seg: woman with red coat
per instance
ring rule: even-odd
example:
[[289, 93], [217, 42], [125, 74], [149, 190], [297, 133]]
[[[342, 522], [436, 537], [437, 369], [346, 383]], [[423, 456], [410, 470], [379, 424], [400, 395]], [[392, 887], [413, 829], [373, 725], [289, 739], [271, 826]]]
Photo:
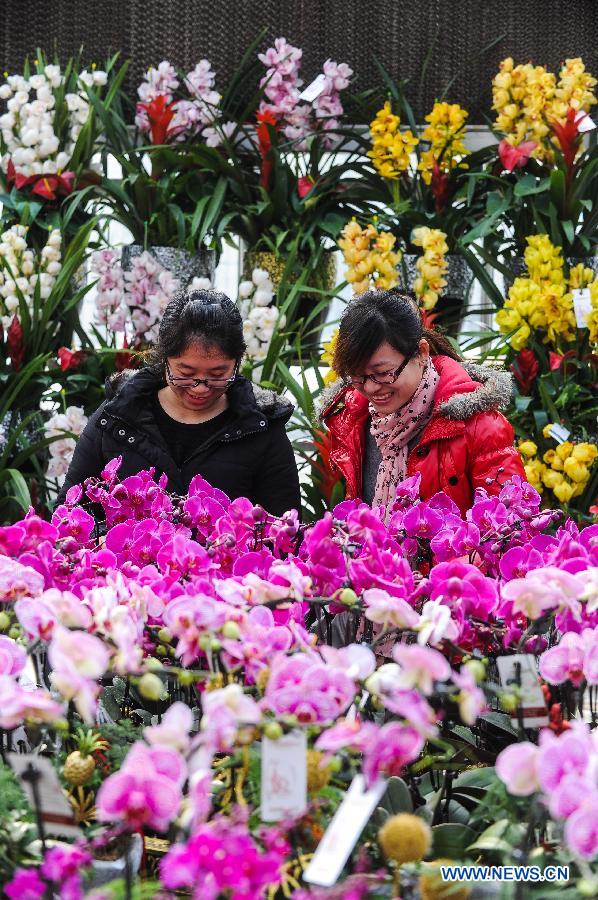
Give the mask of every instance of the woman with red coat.
[[407, 477], [421, 473], [420, 495], [425, 500], [444, 490], [464, 512], [472, 505], [475, 488], [481, 487], [495, 495], [514, 474], [525, 478], [522, 462], [513, 444], [513, 429], [499, 409], [508, 405], [511, 393], [510, 374], [462, 362], [445, 338], [423, 328], [418, 307], [410, 297], [392, 290], [366, 292], [350, 303], [342, 317], [332, 366], [344, 381], [344, 386], [333, 386], [333, 398], [325, 397], [322, 417], [330, 432], [330, 464], [346, 481], [347, 498], [359, 498], [374, 506], [384, 506], [389, 516], [398, 483]]

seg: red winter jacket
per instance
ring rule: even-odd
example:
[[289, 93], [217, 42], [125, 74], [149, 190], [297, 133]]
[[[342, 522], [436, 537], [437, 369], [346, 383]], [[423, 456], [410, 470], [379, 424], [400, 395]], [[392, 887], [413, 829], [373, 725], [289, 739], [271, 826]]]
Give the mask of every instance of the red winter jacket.
[[[511, 425], [498, 409], [507, 405], [511, 392], [511, 376], [507, 373], [480, 366], [460, 363], [447, 356], [433, 356], [432, 361], [440, 377], [435, 393], [433, 414], [408, 458], [408, 476], [421, 472], [421, 498], [428, 499], [440, 490], [450, 496], [463, 512], [471, 507], [475, 488], [482, 487], [496, 495], [504, 483], [515, 474], [526, 478], [519, 454], [513, 445], [514, 435]], [[366, 429], [369, 417], [369, 404], [367, 398], [352, 387], [344, 387], [323, 410], [322, 417], [330, 432], [330, 463], [333, 470], [341, 474], [346, 482], [346, 498], [361, 498]]]

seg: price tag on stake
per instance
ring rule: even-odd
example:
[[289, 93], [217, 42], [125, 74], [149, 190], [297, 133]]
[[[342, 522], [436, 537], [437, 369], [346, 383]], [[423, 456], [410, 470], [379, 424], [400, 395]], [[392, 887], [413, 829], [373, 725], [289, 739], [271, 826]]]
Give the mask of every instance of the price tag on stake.
[[307, 745], [305, 732], [297, 730], [274, 741], [264, 736], [262, 741], [261, 816], [264, 821], [271, 822], [301, 815], [307, 807]]
[[573, 296], [574, 312], [578, 328], [588, 328], [588, 318], [592, 310], [590, 291], [588, 287], [583, 289], [573, 289]]
[[33, 808], [37, 794], [42, 822], [46, 835], [64, 836], [76, 838], [80, 838], [82, 834], [64, 790], [61, 786], [56, 772], [49, 759], [35, 754], [25, 754], [9, 753], [8, 758], [9, 764], [22, 784], [25, 792]]
[[[541, 688], [535, 657], [530, 654], [516, 654], [497, 658], [497, 663], [501, 684], [507, 690], [512, 687], [519, 689], [521, 698], [520, 710], [525, 727], [535, 728], [547, 725], [549, 721], [544, 695]], [[517, 710], [511, 714], [511, 722], [517, 726], [519, 720]]]
[[321, 73], [307, 86], [299, 96], [299, 99], [311, 103], [324, 91], [326, 84], [326, 79], [325, 75]]
[[385, 791], [387, 782], [378, 780], [370, 789], [366, 789], [365, 778], [358, 774], [353, 780], [342, 802], [330, 823], [310, 863], [303, 874], [303, 881], [323, 887], [331, 887], [336, 883], [351, 852], [355, 846], [364, 828]]
[[580, 110], [575, 117], [575, 123], [577, 126], [578, 133], [582, 134], [594, 130], [597, 126], [596, 124], [590, 116], [582, 110]]
[[568, 440], [570, 435], [570, 431], [562, 425], [558, 424], [553, 424], [550, 429], [550, 434], [553, 439], [557, 441], [558, 444], [561, 444]]

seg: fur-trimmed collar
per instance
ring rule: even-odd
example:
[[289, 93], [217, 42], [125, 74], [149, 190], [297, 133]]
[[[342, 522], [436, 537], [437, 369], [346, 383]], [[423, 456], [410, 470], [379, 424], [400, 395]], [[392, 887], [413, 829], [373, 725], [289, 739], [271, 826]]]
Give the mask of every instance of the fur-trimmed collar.
[[[471, 392], [458, 392], [437, 406], [435, 414], [453, 420], [466, 420], [481, 412], [498, 409], [505, 409], [509, 404], [513, 390], [513, 377], [509, 372], [502, 370], [467, 362], [459, 363], [470, 378], [481, 385]], [[339, 379], [323, 390], [318, 400], [317, 412], [319, 419], [345, 386], [343, 380]]]

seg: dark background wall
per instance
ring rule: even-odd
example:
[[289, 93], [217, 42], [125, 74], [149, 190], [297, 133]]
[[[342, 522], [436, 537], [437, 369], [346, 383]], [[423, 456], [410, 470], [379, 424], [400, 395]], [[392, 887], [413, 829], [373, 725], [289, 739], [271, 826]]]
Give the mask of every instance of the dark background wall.
[[[314, 77], [327, 57], [349, 63], [356, 73], [355, 91], [380, 85], [381, 80], [373, 58], [377, 56], [394, 77], [411, 77], [414, 87], [408, 92], [421, 118], [451, 78], [457, 75], [447, 99], [460, 103], [471, 111], [471, 121], [481, 122], [490, 112], [490, 82], [500, 59], [509, 54], [518, 62], [533, 61], [556, 70], [564, 57], [582, 55], [588, 69], [598, 74], [598, 0], [291, 0], [121, 0], [0, 0], [0, 65], [11, 72], [21, 67], [25, 55], [33, 56], [36, 46], [65, 58], [83, 46], [85, 59], [102, 61], [109, 51], [120, 50], [132, 63], [127, 83], [132, 94], [148, 66], [166, 58], [181, 68], [190, 68], [202, 57], [210, 58], [222, 87], [250, 41], [266, 26], [269, 39], [281, 35], [304, 50], [302, 73], [306, 83]], [[416, 89], [425, 56], [436, 34], [437, 40], [419, 98]], [[501, 42], [480, 57], [480, 50], [502, 35]]]

